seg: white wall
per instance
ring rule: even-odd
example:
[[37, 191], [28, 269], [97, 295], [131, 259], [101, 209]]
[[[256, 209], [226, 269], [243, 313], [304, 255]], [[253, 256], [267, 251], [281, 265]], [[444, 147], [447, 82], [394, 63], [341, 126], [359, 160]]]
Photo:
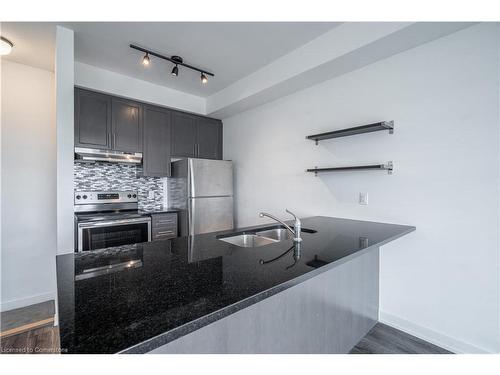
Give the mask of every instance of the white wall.
[[54, 73], [20, 64], [1, 60], [1, 130], [2, 134], [1, 145], [1, 222], [1, 307], [2, 311], [48, 300], [54, 298], [56, 288], [55, 267], [56, 232], [56, 162]]
[[205, 98], [183, 92], [117, 73], [79, 62], [75, 62], [75, 85], [93, 90], [100, 91], [163, 106], [200, 114], [206, 114]]
[[[262, 222], [257, 213], [262, 210], [285, 216], [284, 207], [298, 212], [300, 216], [325, 215], [416, 225], [417, 231], [384, 247], [381, 252], [381, 319], [452, 350], [470, 352], [500, 352], [499, 321], [499, 180], [499, 32], [496, 24], [480, 24], [353, 72], [224, 120], [224, 157], [235, 161], [237, 223], [241, 226]], [[319, 146], [304, 139], [306, 135], [381, 120], [395, 120], [395, 134], [375, 133], [321, 142]], [[368, 162], [384, 162], [394, 160], [397, 172], [392, 176], [380, 171], [327, 174], [316, 177], [303, 171], [314, 166], [347, 165]], [[369, 206], [360, 206], [357, 202], [359, 192], [369, 192]]]

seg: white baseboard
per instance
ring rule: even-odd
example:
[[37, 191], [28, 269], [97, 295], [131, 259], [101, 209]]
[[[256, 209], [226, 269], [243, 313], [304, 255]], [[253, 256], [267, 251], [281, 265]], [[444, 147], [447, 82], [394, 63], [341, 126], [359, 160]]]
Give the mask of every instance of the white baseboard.
[[380, 311], [379, 314], [379, 321], [385, 324], [417, 337], [438, 346], [455, 353], [466, 354], [492, 354], [493, 352], [456, 339], [416, 324], [399, 317]]
[[1, 301], [0, 311], [2, 312], [24, 307], [43, 302], [51, 300], [55, 300], [55, 295], [54, 291], [49, 293], [39, 294], [19, 299], [7, 301]]

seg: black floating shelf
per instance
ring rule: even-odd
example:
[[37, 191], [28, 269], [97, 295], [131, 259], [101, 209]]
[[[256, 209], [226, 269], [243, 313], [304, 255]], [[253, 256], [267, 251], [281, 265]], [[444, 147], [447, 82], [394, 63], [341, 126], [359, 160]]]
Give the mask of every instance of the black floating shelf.
[[348, 136], [378, 131], [388, 130], [389, 134], [393, 134], [394, 130], [394, 121], [383, 121], [385, 122], [380, 122], [354, 127], [339, 130], [323, 133], [308, 136], [305, 138], [315, 141], [317, 145], [319, 140], [323, 140]]
[[320, 168], [314, 167], [316, 168], [307, 169], [306, 172], [314, 172], [316, 176], [318, 173], [327, 172], [340, 172], [345, 171], [368, 170], [387, 170], [389, 175], [393, 173], [393, 163], [394, 162], [390, 161], [386, 164], [363, 165], [357, 166], [331, 167], [327, 168]]

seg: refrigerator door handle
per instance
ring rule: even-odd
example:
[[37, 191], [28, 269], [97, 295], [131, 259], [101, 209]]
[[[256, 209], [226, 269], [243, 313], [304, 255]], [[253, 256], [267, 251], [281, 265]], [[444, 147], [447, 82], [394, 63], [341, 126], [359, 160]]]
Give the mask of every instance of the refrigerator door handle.
[[195, 208], [196, 207], [195, 200], [191, 199], [189, 199], [188, 206], [188, 221], [189, 235], [191, 236], [195, 234], [194, 222], [193, 218], [194, 218], [196, 213]]

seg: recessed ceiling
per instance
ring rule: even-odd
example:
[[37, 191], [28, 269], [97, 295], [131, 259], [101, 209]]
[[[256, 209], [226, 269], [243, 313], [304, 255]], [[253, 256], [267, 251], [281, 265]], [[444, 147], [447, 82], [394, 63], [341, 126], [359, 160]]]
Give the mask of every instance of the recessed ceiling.
[[[241, 78], [255, 71], [277, 58], [304, 44], [336, 26], [334, 23], [239, 23], [195, 22], [129, 23], [96, 23], [70, 23], [64, 25], [75, 31], [75, 60], [137, 78], [200, 96], [205, 97], [224, 88]], [[179, 77], [172, 77], [170, 73], [173, 66], [167, 62], [152, 57], [150, 66], [146, 68], [140, 63], [144, 54], [129, 48], [131, 42], [166, 55], [179, 55], [188, 63], [215, 73], [215, 78], [210, 78], [208, 84], [201, 86], [199, 73], [180, 67]]]
[[[67, 23], [2, 23], [2, 33], [14, 42], [16, 47], [8, 59], [52, 70], [54, 69], [54, 30], [56, 24], [75, 30], [75, 60], [84, 63], [203, 97], [207, 97], [337, 26], [339, 23], [277, 22], [116, 22], [89, 22]], [[209, 77], [209, 83], [201, 86], [199, 73], [180, 67], [179, 77], [171, 77], [172, 64], [152, 57], [150, 66], [146, 68], [140, 63], [143, 56], [140, 52], [128, 48], [131, 42], [166, 55], [178, 55], [183, 57], [185, 62], [215, 73], [215, 77]]]

